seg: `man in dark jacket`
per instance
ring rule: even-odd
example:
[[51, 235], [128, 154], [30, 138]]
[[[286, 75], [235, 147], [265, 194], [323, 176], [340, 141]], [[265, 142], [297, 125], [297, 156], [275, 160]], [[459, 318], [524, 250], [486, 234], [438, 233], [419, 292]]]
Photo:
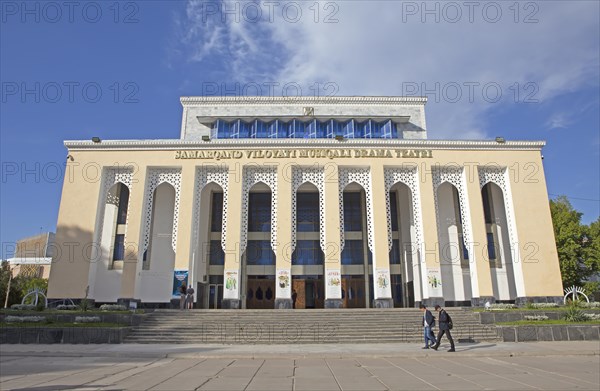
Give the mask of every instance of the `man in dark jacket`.
[[424, 333], [425, 345], [422, 349], [429, 349], [430, 347], [429, 341], [431, 341], [431, 346], [435, 345], [436, 341], [433, 331], [433, 327], [435, 326], [435, 319], [432, 314], [426, 307], [426, 306], [421, 303], [420, 308], [423, 313], [423, 321]]
[[431, 347], [435, 350], [437, 350], [440, 344], [441, 338], [445, 333], [452, 347], [447, 352], [455, 352], [455, 346], [450, 331], [450, 325], [451, 319], [444, 309], [442, 309], [440, 305], [436, 305], [435, 310], [439, 312], [438, 321], [439, 319], [439, 331], [436, 344]]

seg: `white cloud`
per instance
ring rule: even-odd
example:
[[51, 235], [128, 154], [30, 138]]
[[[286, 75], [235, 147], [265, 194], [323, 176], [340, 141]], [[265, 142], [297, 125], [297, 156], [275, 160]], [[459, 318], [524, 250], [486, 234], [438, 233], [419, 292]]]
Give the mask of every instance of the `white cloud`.
[[[275, 10], [272, 22], [253, 23], [244, 20], [243, 14], [238, 24], [230, 16], [224, 24], [219, 14], [208, 17], [197, 10], [203, 2], [189, 1], [187, 17], [180, 21], [186, 38], [183, 43], [191, 61], [206, 61], [208, 56], [218, 56], [232, 80], [261, 82], [265, 81], [296, 82], [303, 86], [304, 95], [314, 94], [307, 86], [325, 82], [334, 82], [339, 88], [336, 95], [403, 95], [411, 91], [421, 96], [439, 86], [435, 95], [429, 94], [428, 115], [428, 128], [431, 138], [480, 138], [485, 136], [486, 114], [492, 109], [511, 104], [520, 104], [526, 99], [542, 101], [598, 83], [599, 53], [598, 3], [582, 1], [521, 3], [516, 24], [514, 2], [499, 2], [503, 15], [498, 23], [490, 23], [484, 19], [495, 16], [492, 8], [484, 15], [484, 2], [474, 9], [472, 24], [469, 20], [468, 9], [461, 5], [462, 18], [456, 23], [448, 23], [443, 18], [452, 19], [456, 13], [443, 2], [427, 2], [430, 10], [438, 4], [440, 22], [436, 23], [433, 14], [426, 15], [426, 23], [422, 23], [420, 10], [414, 15], [407, 13], [409, 6], [422, 7], [423, 2], [356, 1], [348, 2], [320, 2], [318, 20], [316, 24], [314, 2], [293, 3], [302, 5], [302, 16], [296, 24], [282, 17], [283, 1]], [[494, 86], [500, 86], [502, 97], [498, 103], [490, 103], [496, 92]], [[323, 19], [333, 12], [337, 23], [324, 23]], [[550, 125], [561, 127], [563, 123], [557, 116]], [[538, 23], [522, 23], [528, 17], [538, 19]], [[288, 14], [294, 15], [295, 6], [290, 6]], [[235, 2], [229, 2], [229, 9], [235, 8]], [[473, 99], [469, 100], [469, 91], [474, 91]], [[263, 5], [263, 17], [268, 9]], [[484, 85], [490, 87], [485, 95]]]

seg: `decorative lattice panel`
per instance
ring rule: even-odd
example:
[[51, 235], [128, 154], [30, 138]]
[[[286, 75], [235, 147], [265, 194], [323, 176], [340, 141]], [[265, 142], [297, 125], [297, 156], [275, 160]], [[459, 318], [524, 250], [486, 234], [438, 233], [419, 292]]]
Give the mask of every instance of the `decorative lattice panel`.
[[325, 176], [323, 167], [318, 168], [314, 167], [307, 168], [301, 167], [293, 167], [292, 176], [292, 246], [291, 253], [293, 253], [296, 247], [296, 243], [297, 195], [297, 191], [300, 186], [307, 182], [311, 183], [316, 186], [319, 192], [319, 215], [320, 245], [323, 252], [326, 252], [325, 233], [325, 209], [324, 180]]
[[242, 196], [242, 220], [241, 233], [240, 254], [245, 251], [247, 244], [248, 215], [249, 193], [250, 189], [256, 184], [261, 182], [267, 185], [271, 190], [271, 245], [274, 252], [276, 252], [277, 246], [277, 184], [277, 167], [267, 167], [249, 166], [244, 168]]
[[220, 186], [223, 191], [223, 209], [221, 242], [223, 251], [225, 251], [226, 242], [227, 224], [228, 196], [228, 168], [225, 166], [221, 167], [211, 166], [203, 166], [196, 169], [196, 180], [194, 192], [195, 196], [195, 200], [193, 216], [193, 224], [196, 235], [194, 240], [198, 241], [197, 234], [197, 230], [199, 226], [200, 214], [201, 193], [204, 187], [210, 183], [214, 183]]
[[153, 168], [148, 170], [145, 193], [146, 200], [144, 231], [144, 240], [142, 253], [147, 250], [149, 244], [152, 219], [154, 192], [159, 185], [163, 183], [169, 183], [175, 190], [175, 202], [173, 220], [172, 247], [176, 252], [178, 222], [181, 187], [181, 168]]
[[446, 166], [444, 167], [433, 167], [433, 186], [437, 220], [438, 232], [440, 231], [439, 218], [439, 214], [438, 195], [437, 191], [439, 186], [445, 182], [447, 182], [454, 186], [457, 190], [459, 195], [460, 213], [462, 224], [463, 238], [469, 249], [469, 254], [472, 258], [473, 254], [471, 247], [473, 240], [468, 199], [466, 181], [464, 175], [463, 168], [455, 166]]
[[369, 168], [347, 168], [341, 167], [339, 170], [339, 194], [340, 216], [340, 251], [343, 250], [345, 244], [344, 231], [344, 217], [343, 194], [345, 187], [349, 184], [355, 182], [364, 188], [366, 198], [367, 225], [368, 237], [368, 245], [370, 250], [374, 253], [373, 220], [373, 215], [372, 190], [370, 170]]
[[421, 222], [421, 209], [419, 188], [419, 184], [416, 167], [402, 168], [385, 168], [385, 175], [386, 197], [387, 216], [388, 236], [388, 250], [392, 250], [392, 227], [391, 220], [390, 197], [389, 193], [392, 187], [398, 183], [403, 183], [410, 189], [412, 202], [412, 211], [410, 223], [414, 227], [417, 244], [419, 246], [424, 243]]
[[100, 197], [101, 206], [98, 212], [100, 221], [99, 222], [96, 242], [99, 243], [101, 239], [100, 236], [102, 234], [104, 221], [105, 207], [106, 203], [118, 206], [119, 204], [119, 194], [111, 194], [110, 190], [116, 183], [121, 183], [127, 187], [129, 191], [129, 197], [126, 220], [125, 243], [127, 243], [127, 230], [129, 219], [129, 215], [131, 199], [131, 194], [133, 182], [133, 169], [130, 167], [124, 167], [120, 168], [105, 168], [103, 175], [103, 184]]
[[[512, 195], [510, 187], [510, 183], [508, 169], [496, 166], [483, 166], [485, 167], [478, 167], [480, 188], [482, 188], [488, 183], [493, 183], [500, 187], [502, 191], [505, 211], [507, 221], [506, 221], [511, 248], [516, 245], [517, 241], [514, 214], [512, 203]], [[516, 250], [513, 255], [514, 256], [518, 255], [517, 254]], [[519, 262], [516, 258], [513, 262]]]

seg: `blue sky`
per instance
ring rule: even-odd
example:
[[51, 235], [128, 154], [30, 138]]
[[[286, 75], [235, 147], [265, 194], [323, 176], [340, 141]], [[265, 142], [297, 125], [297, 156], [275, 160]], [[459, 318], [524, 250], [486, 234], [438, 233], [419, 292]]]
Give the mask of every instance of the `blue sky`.
[[0, 121], [2, 176], [0, 195], [2, 257], [10, 256], [11, 244], [20, 238], [55, 229], [61, 191], [66, 150], [61, 143], [66, 139], [89, 139], [93, 136], [109, 139], [178, 138], [181, 118], [180, 95], [257, 93], [257, 85], [263, 94], [314, 95], [428, 95], [427, 126], [430, 138], [461, 139], [491, 138], [500, 135], [508, 139], [546, 140], [544, 167], [550, 195], [567, 194], [587, 224], [600, 215], [600, 30], [598, 1], [477, 2], [470, 9], [462, 3], [424, 2], [391, 1], [285, 2], [251, 4], [247, 2], [153, 1], [75, 2], [71, 10], [62, 2], [2, 1], [0, 11], [0, 75], [2, 86]]

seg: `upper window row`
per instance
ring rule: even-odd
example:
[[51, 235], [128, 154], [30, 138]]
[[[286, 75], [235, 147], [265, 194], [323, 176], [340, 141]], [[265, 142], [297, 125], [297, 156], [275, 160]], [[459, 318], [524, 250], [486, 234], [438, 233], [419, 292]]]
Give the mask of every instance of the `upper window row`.
[[396, 125], [392, 120], [376, 121], [371, 119], [360, 122], [353, 119], [345, 121], [333, 120], [333, 119], [322, 121], [315, 119], [308, 121], [303, 121], [296, 119], [285, 122], [279, 119], [268, 122], [260, 120], [255, 120], [248, 122], [239, 119], [234, 121], [217, 120], [213, 125], [212, 138], [222, 139], [235, 138], [334, 138], [339, 135], [348, 138], [398, 138], [398, 133]]

